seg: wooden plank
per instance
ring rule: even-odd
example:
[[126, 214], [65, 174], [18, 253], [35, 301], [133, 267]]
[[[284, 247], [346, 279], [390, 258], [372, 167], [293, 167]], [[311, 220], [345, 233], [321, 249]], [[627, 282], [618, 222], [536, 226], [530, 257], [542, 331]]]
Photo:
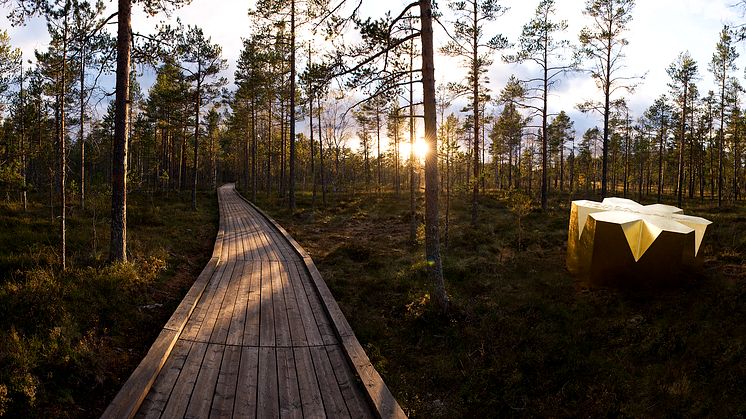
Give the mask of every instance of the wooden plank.
[[162, 416], [164, 418], [170, 418], [183, 417], [186, 411], [205, 355], [208, 344], [203, 342], [194, 342], [185, 363], [173, 389], [171, 396], [167, 403]]
[[193, 310], [182, 331], [180, 338], [190, 340], [195, 340], [206, 314], [210, 304], [220, 282], [220, 275], [224, 272], [226, 263], [221, 260], [218, 265], [206, 287], [206, 288]]
[[210, 418], [232, 418], [234, 407], [234, 403], [236, 399], [237, 383], [239, 372], [241, 357], [241, 348], [236, 346], [226, 346], [220, 369], [210, 412]]
[[237, 260], [243, 260], [245, 257], [245, 234], [246, 232], [244, 224], [245, 215], [245, 211], [243, 211], [243, 202], [239, 202], [239, 208], [240, 210], [237, 214], [235, 218], [236, 244], [236, 254], [235, 256]]
[[[307, 252], [278, 224], [257, 207], [244, 199], [259, 214], [277, 229], [301, 258], [299, 262], [299, 270], [301, 266], [311, 278], [307, 281], [308, 275], [301, 274], [302, 281], [317, 321], [321, 320], [313, 299], [309, 291], [313, 291], [323, 306], [324, 310], [331, 318], [330, 327], [333, 327], [334, 334], [341, 337], [342, 341], [343, 352], [364, 384], [364, 388], [369, 401], [375, 410], [378, 417], [406, 417], [403, 411], [391, 394], [378, 373], [373, 367], [350, 327]], [[328, 332], [322, 323], [318, 324], [325, 343], [329, 337]]]
[[294, 352], [301, 400], [303, 412], [305, 418], [325, 418], [324, 408], [321, 393], [315, 372], [309, 348], [294, 348]]
[[[227, 285], [225, 296], [218, 312], [214, 327], [210, 339], [211, 343], [225, 344], [228, 336], [233, 318], [233, 313], [237, 303], [237, 299], [245, 262], [241, 260], [236, 260]], [[243, 309], [239, 308], [239, 310], [243, 316]], [[241, 344], [239, 340], [238, 344]]]
[[275, 336], [274, 317], [271, 272], [271, 264], [268, 262], [262, 262], [261, 278], [260, 315], [260, 346], [275, 346]]
[[296, 367], [292, 348], [276, 348], [277, 358], [277, 367], [280, 414], [281, 418], [302, 418], [303, 416], [296, 372]]
[[205, 315], [204, 319], [201, 324], [195, 340], [205, 342], [209, 342], [211, 336], [215, 327], [218, 316], [223, 303], [231, 276], [235, 266], [235, 260], [232, 260], [225, 264], [225, 268], [218, 279], [217, 289], [209, 302], [209, 306]]
[[185, 416], [185, 418], [206, 418], [209, 414], [219, 373], [225, 346], [218, 344], [209, 344], [195, 384]]
[[300, 317], [302, 321], [305, 334], [308, 346], [322, 345], [323, 341], [307, 296], [296, 265], [292, 262], [284, 262], [289, 273], [289, 282], [291, 282], [298, 306]]
[[328, 356], [325, 347], [320, 346], [310, 348], [311, 354], [320, 388], [324, 389], [322, 395], [326, 416], [337, 418], [350, 417], [349, 413], [338, 384]]
[[165, 362], [175, 343], [177, 336], [176, 332], [164, 329], [158, 336], [146, 355], [130, 376], [103, 414], [101, 418], [132, 418], [143, 401]]
[[293, 283], [290, 279], [290, 274], [288, 270], [287, 262], [280, 262], [279, 267], [284, 295], [287, 315], [293, 346], [307, 346], [308, 344], [306, 337], [306, 333], [304, 329], [304, 324], [295, 294]]
[[258, 346], [260, 342], [260, 319], [261, 289], [262, 261], [256, 260], [251, 262], [252, 268], [250, 275], [249, 282], [248, 300], [246, 310], [246, 320], [243, 335], [243, 345], [248, 346]]
[[164, 328], [180, 332], [183, 328], [197, 305], [217, 267], [218, 259], [212, 257], [202, 271], [166, 324]]
[[141, 418], [159, 418], [170, 396], [176, 381], [184, 365], [192, 345], [190, 341], [177, 340], [174, 347], [145, 399], [139, 409], [136, 417]]
[[372, 404], [376, 409], [378, 414], [384, 418], [406, 418], [405, 414], [378, 373], [370, 362], [365, 352], [362, 347], [354, 336], [343, 338], [343, 348], [361, 381]]
[[338, 343], [337, 337], [331, 325], [325, 309], [320, 300], [315, 287], [312, 283], [301, 262], [295, 262], [296, 269], [298, 269], [299, 277], [308, 297], [309, 304], [311, 308], [324, 344], [333, 344]]
[[357, 375], [349, 364], [342, 352], [340, 346], [335, 345], [333, 346], [327, 346], [326, 350], [340, 390], [346, 404], [351, 417], [356, 418], [373, 418], [368, 402], [361, 385], [356, 379]]
[[272, 273], [271, 277], [272, 283], [272, 298], [274, 311], [275, 339], [275, 346], [291, 346], [292, 342], [285, 298], [281, 274], [282, 264], [276, 261], [270, 263], [272, 267]]
[[234, 409], [234, 418], [255, 418], [257, 413], [258, 374], [258, 355], [259, 351], [258, 347], [243, 347], [241, 350], [241, 356], [236, 389], [236, 397]]
[[226, 343], [230, 345], [242, 345], [246, 326], [247, 309], [250, 287], [250, 283], [254, 262], [245, 261], [241, 263], [242, 268], [234, 307], [232, 313], [230, 324], [230, 328], [227, 336]]
[[257, 408], [257, 416], [260, 418], [275, 418], [279, 417], [279, 400], [277, 374], [277, 368], [275, 348], [265, 347], [259, 347], [258, 378], [258, 385]]

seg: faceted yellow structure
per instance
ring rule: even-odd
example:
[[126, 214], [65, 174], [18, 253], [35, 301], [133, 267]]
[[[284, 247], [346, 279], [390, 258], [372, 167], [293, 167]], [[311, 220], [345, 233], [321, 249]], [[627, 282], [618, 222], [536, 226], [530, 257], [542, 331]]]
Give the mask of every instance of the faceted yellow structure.
[[647, 281], [670, 281], [686, 270], [702, 263], [700, 248], [707, 227], [711, 222], [703, 218], [684, 215], [681, 209], [669, 205], [657, 204], [644, 206], [632, 200], [620, 198], [607, 198], [600, 202], [581, 200], [572, 202], [568, 235], [567, 264], [569, 272], [597, 283], [607, 283], [632, 280]]

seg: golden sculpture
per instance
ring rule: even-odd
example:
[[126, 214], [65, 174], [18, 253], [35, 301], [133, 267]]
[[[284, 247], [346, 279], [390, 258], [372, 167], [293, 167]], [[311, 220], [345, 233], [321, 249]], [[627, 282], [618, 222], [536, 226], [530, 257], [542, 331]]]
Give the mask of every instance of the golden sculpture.
[[581, 200], [572, 202], [568, 235], [567, 266], [571, 273], [586, 278], [595, 283], [611, 283], [619, 281], [673, 281], [688, 269], [700, 265], [702, 261], [700, 248], [707, 227], [711, 222], [703, 218], [684, 215], [681, 209], [669, 205], [657, 204], [644, 206], [632, 200], [620, 198], [607, 198], [600, 202]]

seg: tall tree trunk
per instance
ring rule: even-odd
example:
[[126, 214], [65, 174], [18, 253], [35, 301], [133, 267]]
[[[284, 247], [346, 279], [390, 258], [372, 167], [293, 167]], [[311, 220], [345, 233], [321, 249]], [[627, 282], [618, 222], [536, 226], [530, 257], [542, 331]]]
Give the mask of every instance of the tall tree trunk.
[[258, 142], [256, 128], [257, 116], [255, 106], [255, 100], [252, 98], [251, 105], [251, 119], [252, 123], [251, 128], [251, 134], [252, 140], [251, 149], [251, 192], [252, 202], [256, 202], [257, 196], [257, 148]]
[[679, 154], [678, 169], [677, 192], [677, 203], [678, 207], [682, 207], [683, 190], [685, 177], [684, 176], [684, 154], [685, 136], [686, 116], [687, 106], [688, 80], [685, 79], [684, 84], [684, 88], [682, 104], [682, 114], [680, 124], [680, 135]]
[[381, 189], [381, 150], [380, 146], [381, 142], [380, 130], [381, 126], [380, 114], [381, 110], [379, 104], [376, 107], [376, 119], [377, 141], [377, 191], [380, 195]]
[[726, 78], [725, 76], [726, 72], [725, 63], [724, 61], [722, 70], [723, 78], [721, 85], [720, 126], [720, 131], [718, 149], [718, 207], [722, 207], [723, 179], [723, 153], [724, 131], [724, 118], [725, 96]]
[[132, 39], [131, 28], [131, 0], [118, 0], [117, 66], [116, 70], [115, 127], [112, 173], [112, 202], [111, 225], [110, 259], [114, 261], [126, 261], [126, 186], [128, 134], [127, 119], [129, 104], [130, 55]]
[[548, 98], [547, 98], [549, 86], [548, 66], [547, 65], [548, 61], [547, 52], [548, 46], [547, 44], [548, 38], [544, 36], [543, 54], [543, 83], [542, 106], [542, 130], [541, 134], [542, 148], [542, 167], [541, 190], [541, 208], [546, 212], [548, 203], [548, 192], [547, 169], [548, 153], [547, 128]]
[[289, 113], [290, 123], [290, 135], [289, 178], [289, 209], [293, 211], [296, 207], [295, 182], [296, 149], [295, 144], [296, 139], [295, 114], [296, 68], [295, 23], [295, 0], [291, 0], [291, 21], [290, 26], [291, 32], [290, 59], [291, 63], [290, 74], [290, 109]]
[[21, 119], [20, 133], [21, 169], [22, 187], [22, 193], [21, 195], [23, 209], [26, 213], [28, 204], [27, 197], [27, 160], [25, 142], [26, 142], [25, 135], [25, 110], [24, 87], [23, 59], [21, 55], [20, 84], [20, 121]]
[[[474, 125], [473, 130], [474, 135], [473, 144], [473, 165], [474, 183], [472, 191], [471, 225], [476, 227], [477, 221], [478, 201], [480, 177], [479, 140], [479, 76], [478, 35], [474, 32], [472, 40], [473, 41], [472, 48], [472, 73], [473, 117], [473, 121]], [[475, 26], [478, 24], [478, 1], [473, 1], [473, 22]]]
[[202, 81], [201, 62], [198, 58], [198, 67], [196, 75], [197, 81], [195, 104], [194, 142], [193, 155], [193, 171], [192, 194], [192, 210], [196, 211], [197, 207], [197, 194], [198, 172], [198, 158], [199, 136], [200, 123], [201, 103], [201, 85]]
[[658, 164], [658, 180], [657, 199], [657, 203], [661, 203], [661, 198], [663, 186], [663, 153], [664, 133], [664, 129], [662, 124], [659, 135], [659, 141]]
[[67, 164], [66, 157], [66, 149], [65, 120], [66, 116], [65, 112], [66, 80], [67, 43], [68, 25], [67, 17], [69, 10], [69, 1], [66, 0], [64, 8], [63, 38], [61, 80], [61, 85], [59, 95], [59, 134], [58, 138], [59, 144], [59, 180], [60, 202], [60, 264], [63, 271], [66, 269], [66, 192], [65, 188], [66, 180], [66, 168]]
[[327, 203], [327, 195], [326, 178], [324, 166], [323, 138], [322, 135], [321, 110], [321, 94], [317, 99], [318, 123], [319, 145], [319, 153], [320, 173], [321, 181], [322, 199], [322, 203], [325, 207]]
[[[413, 78], [412, 73], [413, 69], [414, 49], [413, 40], [410, 44], [410, 69], [409, 92], [409, 108], [410, 138], [409, 173], [410, 199], [410, 230], [409, 235], [410, 243], [414, 244], [416, 241], [417, 222], [416, 217], [415, 192], [415, 177], [414, 164], [415, 160], [414, 151], [414, 131], [413, 86]], [[424, 7], [424, 3], [429, 0], [421, 0], [420, 7]]]
[[612, 60], [611, 62], [612, 46], [610, 42], [606, 47], [606, 51], [607, 55], [606, 60], [606, 79], [604, 82], [604, 127], [603, 138], [602, 155], [601, 194], [602, 198], [607, 197], [607, 184], [608, 162], [609, 134], [610, 99], [611, 91], [611, 82]]
[[81, 44], [80, 57], [81, 61], [80, 68], [80, 88], [79, 97], [80, 109], [79, 130], [80, 152], [80, 163], [81, 167], [80, 172], [80, 203], [81, 209], [85, 209], [85, 148], [84, 125], [84, 119], [85, 115], [84, 110], [84, 102], [85, 88], [84, 84], [85, 74], [85, 59], [83, 42]]
[[442, 313], [448, 309], [449, 299], [445, 289], [440, 251], [439, 232], [439, 208], [437, 151], [438, 147], [436, 133], [436, 116], [433, 39], [431, 0], [420, 0], [422, 55], [423, 95], [425, 138], [430, 150], [425, 159], [425, 248], [428, 278], [433, 283], [435, 290], [435, 301]]

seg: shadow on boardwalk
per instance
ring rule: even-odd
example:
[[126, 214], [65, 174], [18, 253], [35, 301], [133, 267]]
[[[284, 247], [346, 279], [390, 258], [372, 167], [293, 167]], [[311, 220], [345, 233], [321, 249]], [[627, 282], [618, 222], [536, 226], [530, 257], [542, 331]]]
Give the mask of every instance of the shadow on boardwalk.
[[140, 417], [144, 418], [273, 417], [404, 417], [403, 412], [369, 361], [310, 258], [284, 230], [237, 194], [233, 184], [219, 188], [220, 227], [212, 258], [162, 331], [146, 356], [105, 412], [103, 418]]

